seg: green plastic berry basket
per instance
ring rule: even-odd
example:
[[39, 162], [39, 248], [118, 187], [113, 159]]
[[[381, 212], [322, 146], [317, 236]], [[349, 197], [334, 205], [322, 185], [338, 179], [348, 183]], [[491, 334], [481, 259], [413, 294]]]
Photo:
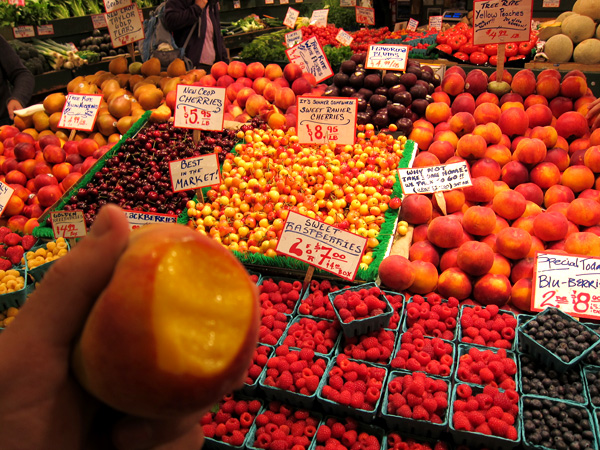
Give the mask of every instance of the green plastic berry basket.
[[[408, 325], [408, 312], [409, 306], [413, 301], [414, 296], [411, 296], [409, 300], [405, 303], [404, 310], [404, 316], [402, 322], [402, 332], [408, 331], [411, 326]], [[460, 308], [455, 319], [456, 323], [455, 327], [453, 331], [453, 341], [457, 338], [459, 330], [459, 326]], [[448, 303], [448, 299], [443, 299], [441, 303], [442, 305]], [[428, 297], [422, 296], [426, 302]], [[430, 335], [426, 335], [426, 337], [437, 337]]]
[[[315, 322], [326, 322], [334, 326], [334, 321], [310, 316], [305, 316], [302, 315], [294, 317], [287, 327], [279, 341], [278, 345], [285, 345], [285, 341], [288, 336], [289, 330], [294, 324], [298, 323], [303, 319], [313, 320]], [[326, 353], [322, 352], [318, 352], [315, 348], [310, 348], [315, 351], [315, 354], [329, 357], [337, 353], [338, 347], [340, 342], [342, 338], [342, 334], [341, 330], [338, 330], [337, 336], [334, 341], [331, 349]], [[296, 346], [288, 346], [291, 348], [299, 348]]]
[[[454, 383], [465, 383], [472, 384], [476, 386], [485, 386], [485, 383], [473, 383], [466, 380], [460, 380], [458, 377], [458, 372], [460, 365], [460, 361], [461, 357], [468, 354], [471, 348], [474, 348], [482, 352], [485, 351], [491, 351], [496, 354], [502, 349], [500, 349], [493, 347], [488, 347], [470, 344], [459, 344], [457, 352], [457, 363], [453, 378]], [[506, 350], [506, 355], [515, 362], [516, 368], [516, 372], [513, 377], [515, 384], [515, 388], [513, 389], [520, 391], [520, 384], [519, 367], [517, 354], [509, 350]]]
[[[12, 307], [19, 308], [24, 304], [28, 296], [31, 291], [32, 284], [28, 274], [26, 267], [21, 269], [9, 269], [12, 270], [17, 270], [20, 276], [24, 277], [24, 287], [20, 290], [0, 295], [0, 313]], [[0, 327], [0, 332], [5, 329]]]
[[[447, 441], [443, 437], [439, 439], [426, 438], [418, 434], [412, 434], [403, 432], [391, 431], [401, 436], [403, 442], [409, 441], [414, 441], [418, 445], [424, 446], [425, 445], [429, 446], [430, 449], [434, 449], [438, 443]], [[387, 431], [383, 441], [382, 450], [387, 450], [391, 448], [389, 442], [390, 431]], [[445, 448], [451, 448], [449, 445]], [[408, 448], [414, 448], [409, 446]], [[416, 447], [420, 449], [422, 447]]]
[[[337, 318], [341, 325], [344, 335], [349, 337], [362, 335], [383, 328], [387, 327], [388, 324], [393, 312], [391, 306], [384, 293], [376, 283], [366, 283], [360, 285], [344, 289], [328, 294]], [[370, 289], [372, 288], [377, 288], [381, 290], [380, 299], [384, 301], [386, 305], [386, 308], [382, 314], [366, 318], [354, 320], [346, 323], [343, 322], [334, 303], [335, 298], [347, 291], [359, 291], [363, 289]]]
[[427, 375], [427, 378], [442, 380], [447, 383], [448, 388], [447, 392], [448, 396], [447, 398], [448, 404], [442, 423], [437, 424], [430, 421], [420, 420], [404, 417], [388, 413], [389, 384], [393, 380], [399, 377], [408, 375], [412, 375], [412, 371], [400, 370], [395, 370], [390, 373], [387, 380], [382, 404], [381, 415], [386, 424], [388, 429], [398, 431], [406, 432], [412, 434], [434, 439], [439, 437], [447, 430], [450, 404], [450, 396], [452, 384], [449, 379], [431, 375]]
[[594, 407], [590, 409], [595, 433], [595, 438], [596, 442], [600, 442], [600, 407]]
[[[311, 314], [304, 314], [299, 311], [303, 301], [307, 299], [312, 292], [311, 288], [312, 287], [308, 286], [303, 293], [303, 294], [296, 306], [293, 316], [299, 316], [308, 317], [318, 319], [337, 320], [337, 317], [334, 311], [332, 317], [330, 319], [323, 316], [319, 316]], [[331, 302], [329, 294], [324, 294], [324, 297], [330, 304]], [[338, 292], [343, 289], [336, 285], [337, 290], [332, 292]]]
[[[519, 341], [522, 345], [523, 351], [539, 361], [547, 367], [551, 368], [560, 373], [567, 371], [585, 360], [586, 356], [590, 353], [592, 349], [600, 343], [600, 335], [589, 327], [584, 324], [577, 321], [572, 317], [556, 308], [548, 308], [536, 315], [534, 319], [528, 321], [518, 328]], [[524, 331], [535, 319], [545, 315], [556, 313], [560, 316], [569, 321], [580, 323], [584, 328], [598, 338], [596, 342], [591, 345], [579, 355], [568, 362], [563, 361], [562, 359], [542, 345], [537, 342]]]
[[[442, 340], [445, 344], [449, 344], [452, 349], [451, 358], [452, 356], [452, 363], [450, 367], [450, 373], [446, 376], [440, 375], [427, 372], [425, 369], [413, 370], [411, 372], [423, 372], [428, 375], [432, 375], [440, 378], [447, 379], [452, 377], [457, 365], [457, 357], [456, 352], [457, 350], [455, 342], [439, 338], [437, 338]], [[398, 353], [401, 349], [402, 343], [402, 334], [399, 334], [394, 351], [393, 356], [391, 359], [390, 364], [391, 370], [411, 370], [406, 368], [396, 368], [391, 365], [394, 359]], [[431, 336], [430, 336], [424, 336], [425, 340], [437, 339]]]
[[255, 284], [257, 285], [255, 286], [260, 286], [262, 282], [263, 278], [262, 274], [258, 272], [246, 268], [246, 270], [250, 276], [254, 275], [258, 277], [258, 278]]
[[[262, 275], [260, 279], [260, 283], [259, 287], [264, 285], [264, 283], [271, 280], [278, 285], [279, 282], [298, 283], [302, 284], [302, 281], [298, 279], [287, 277], [282, 277], [266, 275]], [[299, 297], [294, 306], [289, 312], [283, 312], [289, 317], [294, 316], [294, 313], [298, 307], [298, 305], [303, 296], [304, 290], [301, 285], [299, 293]]]
[[[357, 432], [359, 435], [363, 432], [375, 437], [379, 440], [380, 444], [380, 450], [384, 450], [384, 445], [386, 438], [386, 431], [380, 427], [375, 425], [357, 422]], [[324, 417], [319, 426], [315, 435], [317, 435], [318, 431], [321, 426], [326, 425], [327, 420], [333, 419], [341, 423], [345, 423], [343, 419], [339, 417], [329, 415]], [[324, 444], [318, 444], [316, 437], [313, 441], [309, 450], [317, 450], [318, 446], [321, 450], [326, 448]], [[364, 448], [360, 447], [355, 443], [356, 448]], [[373, 449], [376, 447], [372, 447]]]
[[324, 377], [325, 382], [321, 384], [317, 392], [317, 400], [322, 409], [327, 413], [340, 417], [350, 416], [366, 423], [372, 423], [376, 418], [382, 402], [383, 392], [383, 388], [385, 385], [388, 374], [388, 369], [378, 365], [350, 359], [349, 360], [371, 367], [376, 367], [385, 370], [385, 374], [382, 381], [382, 388], [380, 396], [372, 410], [357, 409], [349, 405], [344, 405], [328, 399], [322, 396], [323, 387], [328, 383], [330, 371], [335, 365], [336, 359], [332, 358]]
[[[261, 376], [266, 370], [266, 363], [265, 365], [256, 379], [253, 384], [244, 383], [241, 389], [242, 394], [249, 396], [253, 396], [255, 393], [259, 385], [259, 380]], [[267, 354], [267, 358], [270, 358], [274, 351], [274, 347], [267, 344], [263, 344], [259, 343], [256, 347], [266, 347], [270, 349]]]
[[[481, 393], [483, 390], [481, 386], [461, 382], [454, 385], [452, 391], [451, 404], [449, 408], [449, 427], [450, 433], [456, 446], [464, 445], [470, 448], [478, 448], [482, 447], [491, 450], [503, 450], [517, 448], [521, 442], [520, 427], [520, 413], [515, 419], [515, 427], [517, 430], [518, 439], [512, 440], [497, 436], [482, 434], [483, 433], [455, 429], [453, 422], [454, 404], [456, 400], [457, 393], [457, 387], [465, 384], [471, 387], [474, 394]], [[521, 410], [519, 404], [519, 412]]]
[[[353, 358], [358, 361], [378, 365], [384, 367], [389, 367], [390, 362], [394, 355], [394, 351], [397, 343], [399, 334], [398, 330], [389, 329], [385, 327], [383, 330], [391, 332], [394, 334], [394, 347], [391, 352], [390, 356], [386, 362], [377, 362], [369, 361], [365, 359]], [[335, 355], [344, 353], [344, 348], [347, 337], [342, 337], [336, 350]], [[345, 355], [351, 358], [353, 357], [350, 355]]]
[[523, 415], [526, 402], [530, 399], [537, 399], [554, 403], [563, 403], [570, 407], [580, 408], [580, 409], [588, 412], [588, 419], [592, 433], [594, 442], [593, 443], [593, 449], [597, 449], [599, 441], [596, 424], [597, 421], [593, 410], [576, 403], [568, 401], [554, 399], [532, 395], [524, 395], [519, 399], [520, 403], [519, 408], [522, 413], [519, 418], [519, 425], [521, 442], [524, 449], [533, 450], [554, 450], [554, 449], [528, 441], [525, 429]]
[[[534, 316], [533, 315], [525, 314], [518, 314], [517, 317], [517, 330], [524, 324], [528, 322], [530, 320], [534, 318]], [[521, 347], [521, 343], [519, 340], [519, 335], [518, 330], [515, 337], [516, 342], [515, 343], [515, 351], [519, 354], [523, 352], [522, 345]]]
[[592, 408], [600, 408], [600, 399], [594, 403], [592, 400], [592, 396], [590, 390], [589, 382], [587, 378], [587, 373], [593, 373], [600, 376], [600, 367], [596, 366], [584, 366], [582, 369], [582, 375], [584, 386], [584, 391], [588, 401]]
[[[406, 297], [403, 293], [400, 293], [388, 290], [383, 290], [383, 292], [386, 296], [391, 305], [390, 297], [397, 296], [401, 296], [403, 300], [402, 303], [402, 307], [398, 313], [399, 315], [399, 319], [397, 327], [395, 329], [401, 332], [402, 326], [404, 320], [405, 308], [407, 302]], [[393, 329], [389, 325], [388, 328]], [[394, 310], [391, 314], [393, 315]], [[392, 307], [393, 309], [393, 304]]]
[[[459, 319], [457, 324], [458, 332], [457, 334], [459, 342], [471, 345], [478, 345], [484, 347], [492, 348], [496, 348], [495, 346], [463, 342], [463, 336], [462, 317], [463, 313], [466, 308], [474, 308], [480, 305], [463, 305], [460, 309]], [[517, 324], [514, 331], [514, 337], [512, 340], [511, 347], [506, 349], [511, 351], [516, 352], [517, 346], [517, 342], [518, 319], [516, 315], [512, 312], [504, 309], [499, 309], [498, 314], [507, 314], [516, 320], [517, 320]]]
[[262, 391], [267, 399], [273, 401], [280, 401], [300, 408], [311, 409], [315, 402], [319, 389], [325, 381], [326, 377], [325, 375], [328, 371], [331, 362], [329, 358], [321, 355], [315, 355], [315, 360], [322, 359], [326, 361], [326, 367], [323, 374], [320, 379], [318, 387], [312, 395], [306, 395], [272, 386], [265, 384], [265, 380], [267, 376], [267, 369], [263, 370], [258, 380], [260, 390]]
[[[28, 268], [28, 272], [32, 277], [35, 283], [40, 282], [45, 274], [49, 269], [57, 260], [56, 259], [40, 265], [33, 268]], [[34, 252], [41, 248], [45, 248], [49, 241], [45, 241], [37, 244], [28, 251]], [[70, 244], [68, 240], [65, 240], [67, 252], [71, 251], [70, 250]], [[25, 255], [29, 252], [25, 252]]]

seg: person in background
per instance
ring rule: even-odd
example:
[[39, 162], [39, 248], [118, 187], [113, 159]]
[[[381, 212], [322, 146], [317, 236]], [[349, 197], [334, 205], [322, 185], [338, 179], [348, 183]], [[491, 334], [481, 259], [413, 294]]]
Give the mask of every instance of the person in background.
[[0, 36], [0, 69], [0, 125], [4, 125], [13, 123], [14, 117], [14, 111], [26, 107], [31, 98], [33, 92], [35, 80], [33, 74], [25, 67], [17, 54], [4, 38]]
[[213, 63], [219, 61], [228, 61], [227, 53], [221, 31], [220, 24], [219, 4], [218, 0], [167, 0], [164, 19], [165, 26], [172, 32], [177, 45], [183, 47], [188, 36], [193, 29], [190, 39], [185, 50], [185, 54], [194, 63], [195, 67], [209, 71]]
[[586, 116], [591, 125], [590, 129], [593, 131], [600, 128], [600, 97], [595, 100], [588, 105], [588, 112]]

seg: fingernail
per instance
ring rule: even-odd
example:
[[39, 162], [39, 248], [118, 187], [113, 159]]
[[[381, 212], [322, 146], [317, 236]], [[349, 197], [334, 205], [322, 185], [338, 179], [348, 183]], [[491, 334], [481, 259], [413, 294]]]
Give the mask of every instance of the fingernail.
[[100, 237], [110, 231], [112, 227], [112, 223], [110, 211], [110, 206], [109, 205], [102, 207], [95, 220], [90, 230], [90, 234], [95, 237]]
[[153, 443], [152, 440], [152, 429], [147, 422], [131, 422], [120, 426], [114, 437], [115, 444], [120, 449], [134, 450], [146, 448]]

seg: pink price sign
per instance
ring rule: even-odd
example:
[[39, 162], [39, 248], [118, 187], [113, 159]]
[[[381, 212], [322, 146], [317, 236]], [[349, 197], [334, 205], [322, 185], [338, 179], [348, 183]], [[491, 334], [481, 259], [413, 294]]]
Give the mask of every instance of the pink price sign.
[[317, 83], [320, 83], [326, 79], [334, 75], [330, 64], [323, 50], [316, 37], [314, 36], [309, 39], [301, 42], [293, 47], [286, 50], [286, 54], [290, 62], [298, 64], [301, 68], [303, 72], [308, 72], [315, 76]]
[[320, 144], [332, 142], [342, 145], [353, 145], [355, 141], [357, 110], [357, 98], [331, 97], [317, 97], [299, 96], [297, 100], [297, 132], [300, 143], [310, 144], [311, 143]]
[[290, 211], [287, 218], [276, 248], [277, 252], [289, 256], [336, 275], [350, 281], [354, 280], [364, 251], [367, 243], [367, 238], [345, 231], [309, 217]]
[[474, 28], [473, 40], [475, 45], [496, 44], [500, 44], [529, 41], [530, 37], [533, 0], [474, 0], [473, 4], [474, 8], [473, 18]]
[[98, 112], [100, 103], [103, 98], [101, 94], [78, 94], [70, 93], [67, 96], [58, 125], [61, 128], [73, 129], [91, 132], [94, 127]]

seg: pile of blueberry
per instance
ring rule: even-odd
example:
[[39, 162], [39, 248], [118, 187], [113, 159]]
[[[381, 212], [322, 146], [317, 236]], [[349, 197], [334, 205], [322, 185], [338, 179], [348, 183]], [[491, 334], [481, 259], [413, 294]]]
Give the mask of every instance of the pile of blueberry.
[[562, 373], [558, 373], [553, 370], [548, 370], [537, 364], [529, 355], [523, 354], [520, 356], [521, 370], [521, 377], [522, 393], [526, 395], [528, 394], [554, 398], [562, 400], [568, 400], [584, 404], [586, 403], [584, 392], [584, 387], [579, 368]]

